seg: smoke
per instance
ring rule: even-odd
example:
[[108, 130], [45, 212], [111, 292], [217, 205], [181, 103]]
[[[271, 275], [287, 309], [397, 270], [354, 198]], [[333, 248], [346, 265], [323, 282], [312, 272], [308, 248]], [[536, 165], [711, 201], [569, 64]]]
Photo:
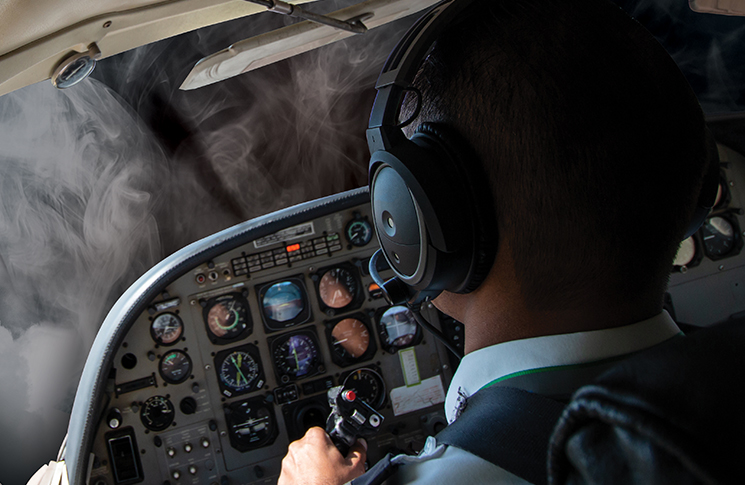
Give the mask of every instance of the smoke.
[[[100, 62], [93, 79], [65, 91], [56, 91], [45, 81], [0, 98], [0, 430], [0, 483], [24, 483], [41, 465], [53, 459], [65, 433], [75, 389], [88, 349], [108, 309], [129, 284], [162, 258], [193, 241], [244, 220], [300, 202], [366, 184], [368, 155], [364, 135], [375, 79], [388, 52], [410, 22], [405, 21], [197, 91], [181, 92], [178, 87], [196, 60], [251, 35], [284, 25], [289, 20], [275, 14], [261, 14], [149, 45]], [[334, 10], [354, 2], [324, 2], [325, 10]]]
[[745, 64], [741, 62], [745, 40], [745, 18], [696, 13], [689, 8], [688, 2], [673, 0], [612, 0], [647, 28], [665, 48], [675, 61], [696, 93], [706, 114], [718, 114], [745, 110]]
[[[170, 183], [164, 194], [171, 202], [162, 206], [158, 219], [181, 220], [173, 210], [185, 210], [205, 223], [178, 224], [169, 231], [162, 231], [164, 248], [167, 254], [181, 246], [184, 240], [198, 239], [228, 225], [300, 202], [366, 184], [368, 155], [364, 136], [368, 113], [374, 97], [374, 82], [384, 60], [394, 43], [413, 19], [382, 28], [274, 65], [193, 91], [179, 91], [178, 87], [194, 64], [201, 58], [247, 37], [282, 26], [291, 21], [277, 14], [265, 13], [186, 34], [108, 59], [93, 75], [118, 93], [138, 113], [167, 151], [169, 162], [176, 171], [177, 182]], [[328, 12], [356, 2], [347, 0], [319, 4]]]
[[[0, 319], [0, 428], [2, 432], [2, 480], [8, 483], [23, 483], [29, 478], [28, 467], [37, 467], [54, 456], [63, 435], [78, 375], [103, 315], [123, 288], [162, 257], [157, 225], [152, 215], [155, 204], [155, 180], [162, 176], [164, 155], [132, 111], [125, 106], [113, 92], [96, 81], [88, 81], [74, 90], [58, 91], [43, 82], [0, 98]], [[15, 470], [24, 469], [26, 476], [7, 475], [10, 462]]]

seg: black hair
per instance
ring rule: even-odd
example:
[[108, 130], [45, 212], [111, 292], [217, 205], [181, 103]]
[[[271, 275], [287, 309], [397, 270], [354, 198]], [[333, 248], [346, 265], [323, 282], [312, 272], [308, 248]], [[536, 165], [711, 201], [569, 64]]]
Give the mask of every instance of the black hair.
[[[508, 240], [525, 303], [538, 310], [567, 308], [579, 302], [620, 300], [632, 302], [652, 292], [662, 297], [675, 253], [691, 218], [704, 171], [706, 149], [703, 114], [693, 92], [670, 57], [647, 31], [618, 8], [605, 0], [485, 0], [475, 2], [458, 23], [448, 28], [434, 44], [414, 83], [424, 96], [418, 121], [443, 122], [453, 127], [473, 146], [488, 174], [496, 211], [501, 241]], [[401, 114], [411, 110], [412, 99], [406, 100]]]

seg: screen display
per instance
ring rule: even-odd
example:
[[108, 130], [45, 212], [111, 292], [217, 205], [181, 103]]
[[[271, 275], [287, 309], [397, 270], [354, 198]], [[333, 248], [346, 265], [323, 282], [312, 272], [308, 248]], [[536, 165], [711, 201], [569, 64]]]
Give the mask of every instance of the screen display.
[[401, 306], [394, 306], [385, 311], [380, 320], [385, 336], [385, 340], [388, 345], [395, 347], [404, 347], [412, 343], [416, 336], [417, 330], [416, 320], [408, 308]]

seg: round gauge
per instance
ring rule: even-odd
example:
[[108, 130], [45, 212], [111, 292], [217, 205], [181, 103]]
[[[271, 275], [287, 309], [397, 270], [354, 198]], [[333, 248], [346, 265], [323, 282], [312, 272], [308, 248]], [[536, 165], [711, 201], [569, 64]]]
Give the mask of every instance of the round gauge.
[[371, 241], [373, 234], [372, 228], [369, 222], [364, 219], [354, 219], [347, 224], [345, 232], [349, 242], [355, 246], [363, 246], [367, 244]]
[[235, 391], [240, 392], [252, 389], [258, 378], [260, 373], [259, 366], [254, 358], [249, 352], [242, 350], [237, 350], [228, 353], [218, 368], [218, 373], [221, 383], [226, 387]]
[[355, 277], [349, 269], [341, 267], [330, 269], [324, 273], [319, 282], [318, 290], [320, 298], [325, 305], [331, 308], [338, 309], [346, 307], [353, 302], [358, 292], [359, 286]]
[[373, 408], [378, 409], [382, 406], [385, 399], [386, 391], [384, 382], [381, 376], [373, 370], [368, 368], [364, 368], [351, 372], [345, 379], [343, 383], [343, 388], [353, 390], [358, 397]]
[[311, 375], [316, 372], [319, 362], [319, 353], [317, 345], [312, 337], [307, 334], [302, 333], [290, 336], [275, 348], [274, 353], [274, 362], [280, 374], [290, 379], [296, 379]]
[[712, 257], [720, 257], [725, 255], [731, 251], [735, 244], [735, 238], [734, 229], [731, 223], [722, 217], [712, 217], [705, 222], [702, 229], [703, 240], [707, 254]]
[[141, 421], [145, 427], [153, 431], [161, 431], [170, 426], [174, 419], [174, 408], [170, 400], [162, 396], [152, 396], [142, 406], [140, 414]]
[[370, 342], [369, 330], [363, 322], [354, 318], [347, 318], [337, 322], [331, 331], [333, 350], [343, 357], [359, 358], [368, 350]]
[[301, 290], [296, 283], [289, 281], [284, 281], [270, 286], [265, 292], [262, 299], [262, 303], [264, 314], [269, 319], [279, 322], [285, 322], [294, 319], [304, 310], [305, 306], [303, 295]]
[[692, 262], [696, 254], [696, 245], [695, 241], [692, 236], [681, 242], [677, 253], [674, 260], [674, 265], [682, 267], [682, 266], [686, 266]]
[[250, 325], [248, 318], [248, 307], [244, 298], [236, 294], [228, 294], [210, 300], [205, 308], [205, 320], [210, 333], [216, 337], [222, 339], [233, 339], [241, 335]]
[[270, 404], [265, 403], [263, 397], [259, 397], [232, 404], [224, 409], [230, 437], [231, 445], [239, 451], [244, 452], [262, 447], [272, 443], [277, 434], [275, 418]]
[[155, 342], [161, 345], [171, 345], [177, 342], [181, 336], [183, 331], [183, 324], [180, 318], [176, 315], [172, 313], [162, 313], [153, 320], [150, 328], [151, 336]]
[[161, 358], [159, 366], [159, 371], [162, 378], [167, 382], [173, 384], [177, 384], [183, 382], [188, 379], [191, 374], [192, 368], [192, 363], [190, 358], [186, 352], [179, 350], [172, 350], [167, 353]]
[[417, 323], [412, 313], [408, 308], [401, 306], [394, 306], [385, 311], [380, 320], [385, 336], [385, 340], [388, 345], [399, 348], [404, 347], [412, 343], [416, 336], [417, 330]]

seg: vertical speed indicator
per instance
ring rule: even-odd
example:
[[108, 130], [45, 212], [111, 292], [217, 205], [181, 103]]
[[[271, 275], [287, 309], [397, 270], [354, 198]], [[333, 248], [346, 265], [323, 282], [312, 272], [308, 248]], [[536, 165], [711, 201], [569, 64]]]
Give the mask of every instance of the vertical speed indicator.
[[379, 373], [370, 368], [363, 368], [354, 371], [347, 375], [343, 382], [343, 388], [353, 390], [359, 399], [376, 409], [380, 409], [384, 403], [386, 395], [386, 388], [383, 380]]

